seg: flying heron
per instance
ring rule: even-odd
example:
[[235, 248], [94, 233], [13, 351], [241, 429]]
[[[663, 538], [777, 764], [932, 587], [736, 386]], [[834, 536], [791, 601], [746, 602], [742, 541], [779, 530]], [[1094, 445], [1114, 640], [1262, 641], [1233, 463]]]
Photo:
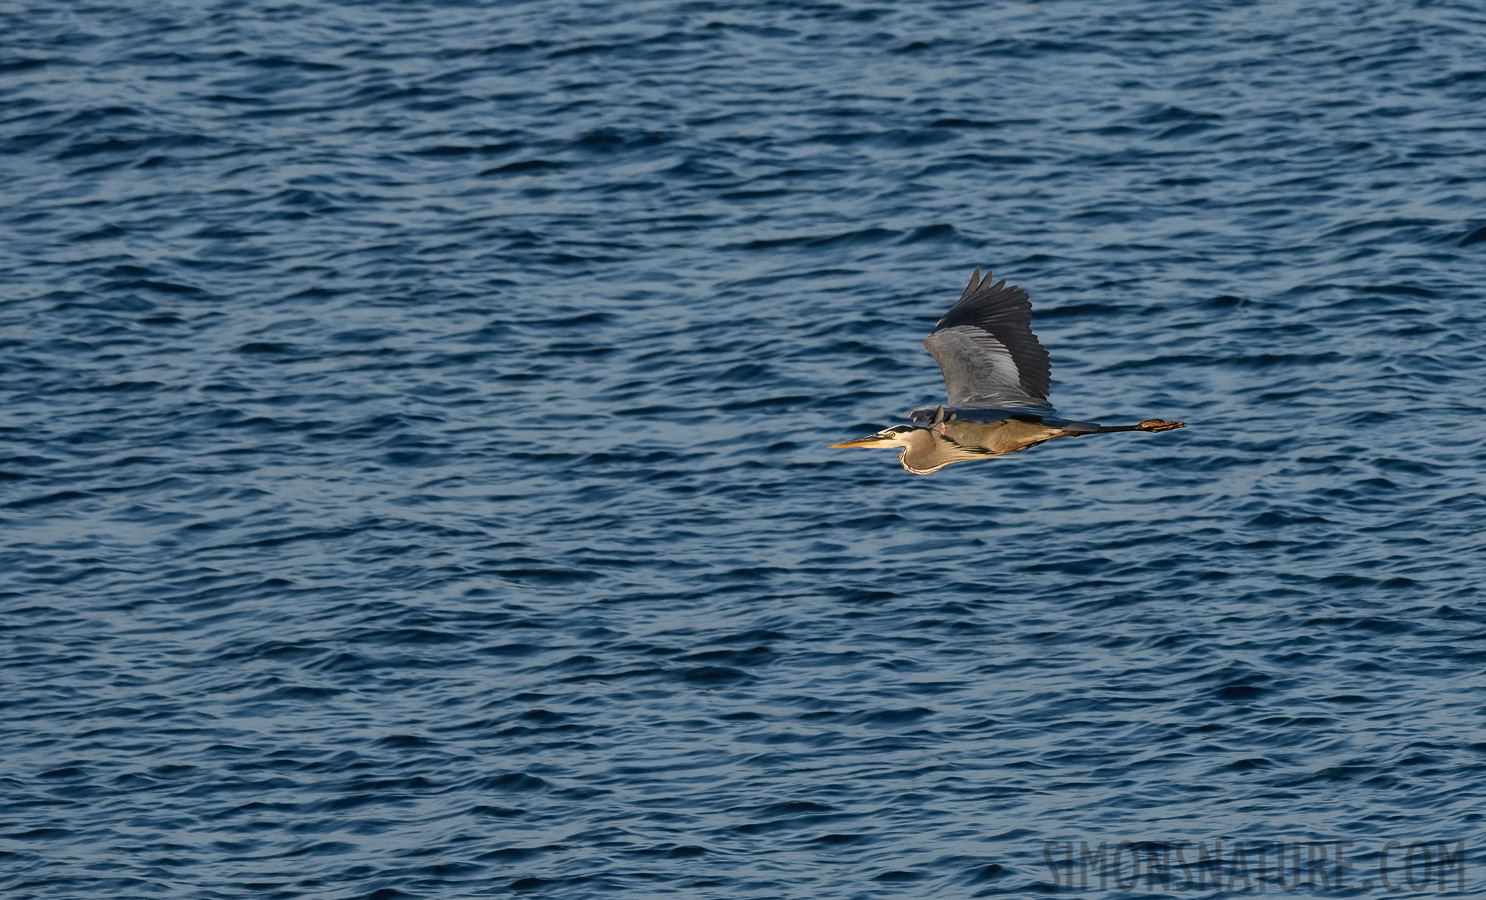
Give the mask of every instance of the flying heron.
[[1058, 418], [1047, 398], [1050, 381], [1049, 355], [1030, 328], [1030, 303], [1026, 291], [1003, 280], [992, 285], [989, 271], [982, 280], [978, 266], [958, 302], [941, 318], [923, 344], [938, 364], [947, 390], [947, 405], [917, 408], [908, 414], [912, 425], [896, 425], [875, 434], [830, 445], [834, 448], [898, 448], [902, 468], [917, 474], [930, 474], [949, 464], [1011, 454], [1055, 438], [1130, 431], [1158, 432], [1184, 427], [1186, 423], [1151, 419], [1135, 425], [1107, 426]]

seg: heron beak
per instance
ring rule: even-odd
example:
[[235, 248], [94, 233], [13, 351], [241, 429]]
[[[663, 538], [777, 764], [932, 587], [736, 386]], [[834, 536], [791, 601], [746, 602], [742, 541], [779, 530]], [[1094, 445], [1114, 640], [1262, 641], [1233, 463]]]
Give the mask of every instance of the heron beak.
[[849, 440], [829, 445], [830, 449], [841, 448], [890, 446], [895, 436], [893, 433], [880, 433]]

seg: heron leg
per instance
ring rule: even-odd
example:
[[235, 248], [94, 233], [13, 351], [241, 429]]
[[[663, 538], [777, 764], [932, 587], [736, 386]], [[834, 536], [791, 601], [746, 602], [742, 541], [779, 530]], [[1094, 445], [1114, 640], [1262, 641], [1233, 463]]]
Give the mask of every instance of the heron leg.
[[1088, 430], [1069, 430], [1064, 433], [1071, 436], [1081, 436], [1087, 434], [1140, 431], [1145, 432], [1159, 432], [1186, 427], [1186, 423], [1181, 422], [1150, 419], [1134, 425], [1106, 426], [1101, 425], [1093, 426]]

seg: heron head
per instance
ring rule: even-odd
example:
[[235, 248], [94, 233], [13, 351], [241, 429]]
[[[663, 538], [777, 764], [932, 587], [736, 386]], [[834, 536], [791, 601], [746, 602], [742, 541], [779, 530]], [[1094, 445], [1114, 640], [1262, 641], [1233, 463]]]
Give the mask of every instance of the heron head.
[[830, 448], [849, 448], [853, 447], [872, 448], [904, 448], [910, 446], [910, 435], [916, 431], [923, 430], [911, 425], [896, 425], [874, 434], [829, 445]]

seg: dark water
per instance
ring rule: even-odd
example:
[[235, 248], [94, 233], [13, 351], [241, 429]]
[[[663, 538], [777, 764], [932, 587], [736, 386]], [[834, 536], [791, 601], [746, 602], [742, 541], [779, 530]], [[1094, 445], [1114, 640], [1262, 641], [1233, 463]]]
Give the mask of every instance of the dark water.
[[[0, 893], [5, 897], [924, 897], [1096, 895], [1053, 882], [1046, 841], [1354, 841], [1353, 896], [1392, 840], [1465, 842], [1467, 894], [1486, 885], [1486, 538], [1486, 405], [1486, 15], [1468, 3], [962, 3], [164, 3], [6, 3], [0, 16], [0, 505]], [[922, 478], [901, 471], [890, 454], [823, 449], [943, 396], [921, 340], [978, 263], [1030, 289], [1062, 413], [1097, 421], [1184, 418], [1186, 431], [1072, 440]]]

